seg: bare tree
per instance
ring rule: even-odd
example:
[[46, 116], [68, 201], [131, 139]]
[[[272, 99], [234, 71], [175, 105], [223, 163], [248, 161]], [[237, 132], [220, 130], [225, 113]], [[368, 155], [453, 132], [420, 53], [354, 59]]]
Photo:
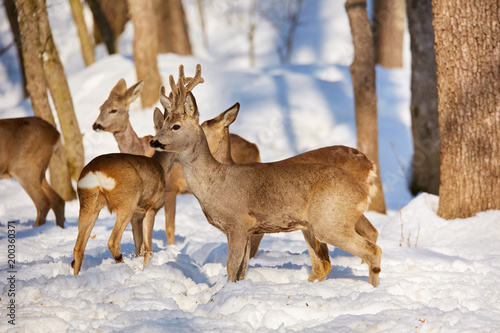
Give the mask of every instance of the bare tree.
[[403, 42], [405, 27], [405, 0], [373, 0], [373, 32], [375, 43], [376, 62], [382, 66], [388, 68], [398, 68], [403, 66]]
[[141, 100], [143, 108], [152, 106], [158, 101], [159, 95], [159, 89], [161, 85], [161, 80], [157, 63], [158, 46], [157, 45], [157, 33], [155, 25], [155, 21], [150, 19], [154, 16], [153, 6], [150, 0], [128, 0], [129, 13], [134, 26], [134, 32], [133, 51], [136, 70], [138, 79], [144, 80], [144, 87], [141, 93]]
[[[34, 113], [38, 116], [55, 126], [55, 122], [50, 107], [47, 91], [47, 83], [41, 58], [40, 35], [37, 13], [37, 4], [36, 0], [15, 0], [16, 7], [18, 12], [18, 18], [22, 48], [22, 54], [25, 66], [27, 91], [30, 97]], [[55, 191], [65, 200], [71, 200], [77, 197], [71, 183], [70, 174], [65, 154], [64, 146], [59, 145], [50, 162], [49, 168], [51, 184]]]
[[27, 97], [28, 93], [26, 89], [26, 76], [24, 66], [24, 60], [22, 56], [22, 45], [19, 28], [17, 11], [14, 0], [4, 0], [4, 4], [9, 21], [15, 44], [17, 49], [21, 70], [23, 80], [24, 96]]
[[412, 193], [416, 194], [422, 191], [438, 195], [440, 180], [440, 141], [439, 132], [436, 64], [434, 48], [434, 32], [432, 24], [432, 0], [407, 0], [408, 23], [411, 40], [412, 65], [411, 88], [411, 112], [414, 149], [413, 162], [413, 178], [410, 188]]
[[47, 84], [57, 113], [66, 150], [66, 154], [70, 169], [71, 177], [77, 181], [85, 163], [84, 156], [84, 149], [82, 139], [82, 135], [80, 131], [75, 113], [72, 99], [63, 66], [60, 60], [51, 32], [45, 0], [36, 0], [36, 12], [38, 19], [41, 57]]
[[357, 143], [358, 149], [362, 152], [377, 165], [377, 178], [376, 183], [378, 190], [370, 205], [370, 209], [382, 213], [386, 213], [385, 203], [381, 181], [378, 154], [377, 109], [377, 101], [375, 81], [375, 54], [372, 34], [366, 10], [366, 3], [358, 0], [347, 0], [345, 6], [348, 16], [350, 24], [354, 47], [354, 60], [350, 67], [353, 82], [357, 136]]
[[71, 0], [69, 1], [74, 21], [77, 28], [78, 33], [80, 41], [82, 51], [82, 55], [86, 66], [92, 65], [95, 61], [94, 50], [94, 46], [87, 29], [84, 18], [83, 11], [83, 6], [80, 0]]
[[162, 0], [154, 0], [153, 5], [155, 16], [157, 29], [162, 32], [158, 34], [158, 53], [166, 53], [171, 52], [183, 55], [191, 55], [192, 51], [188, 31], [188, 26], [186, 17], [182, 3], [182, 0], [170, 0], [166, 1]]
[[438, 214], [447, 219], [470, 217], [481, 211], [492, 209], [500, 209], [500, 46], [500, 13], [497, 0], [469, 1], [433, 0], [434, 25], [437, 74], [438, 104], [441, 145], [441, 183], [439, 191], [440, 196]]

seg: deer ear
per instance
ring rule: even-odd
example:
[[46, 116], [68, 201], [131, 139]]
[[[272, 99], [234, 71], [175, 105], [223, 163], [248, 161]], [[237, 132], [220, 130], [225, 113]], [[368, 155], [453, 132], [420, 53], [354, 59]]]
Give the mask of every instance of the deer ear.
[[125, 95], [126, 97], [126, 99], [129, 104], [139, 97], [140, 93], [141, 92], [144, 85], [144, 82], [141, 80], [127, 90]]
[[156, 132], [158, 132], [162, 129], [164, 120], [164, 116], [163, 114], [158, 107], [155, 107], [154, 112], [153, 118], [154, 122], [154, 127]]
[[235, 103], [235, 104], [221, 114], [222, 118], [222, 124], [226, 127], [227, 127], [234, 122], [237, 116], [239, 111], [240, 105], [239, 103]]
[[161, 86], [160, 91], [160, 101], [165, 110], [165, 116], [171, 112], [172, 107], [172, 103], [170, 98], [165, 95], [165, 87], [163, 86]]
[[122, 77], [118, 82], [112, 89], [110, 94], [123, 94], [126, 90], [126, 83], [124, 79]]
[[187, 94], [186, 99], [184, 103], [184, 110], [186, 114], [192, 118], [198, 119], [199, 117], [198, 109], [195, 98], [194, 98], [193, 94], [189, 91]]

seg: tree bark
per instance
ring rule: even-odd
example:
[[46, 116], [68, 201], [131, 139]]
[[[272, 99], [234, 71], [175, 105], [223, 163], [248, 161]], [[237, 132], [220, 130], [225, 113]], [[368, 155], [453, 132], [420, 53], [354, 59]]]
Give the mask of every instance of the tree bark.
[[158, 101], [159, 95], [159, 89], [161, 85], [161, 80], [157, 63], [157, 34], [154, 20], [150, 20], [154, 16], [152, 3], [148, 0], [128, 0], [129, 13], [134, 27], [134, 32], [133, 51], [136, 70], [137, 78], [144, 80], [144, 88], [142, 89], [141, 96], [142, 107], [144, 108], [153, 106]]
[[378, 154], [377, 98], [376, 94], [375, 77], [375, 54], [372, 34], [366, 10], [366, 2], [358, 0], [347, 0], [345, 6], [348, 15], [354, 46], [354, 60], [350, 67], [353, 82], [357, 136], [357, 143], [358, 149], [362, 152], [377, 165], [377, 176], [376, 184], [378, 191], [376, 195], [372, 200], [369, 209], [382, 213], [386, 212], [380, 173]]
[[182, 0], [154, 0], [153, 5], [158, 33], [158, 47], [158, 53], [166, 53], [170, 52], [179, 54], [180, 55], [191, 55], [192, 51], [188, 31], [188, 26], [186, 17], [182, 3]]
[[71, 0], [69, 1], [74, 21], [77, 28], [78, 33], [82, 51], [82, 55], [86, 66], [92, 65], [95, 61], [94, 50], [94, 46], [88, 33], [87, 27], [84, 19], [83, 10], [83, 6], [80, 0]]
[[24, 97], [28, 96], [26, 85], [26, 76], [24, 67], [24, 60], [22, 56], [22, 44], [20, 35], [19, 26], [17, 19], [18, 15], [14, 0], [4, 0], [4, 4], [8, 18], [10, 23], [11, 29], [16, 46], [18, 54], [23, 82]]
[[500, 38], [499, 16], [500, 10], [498, 0], [471, 1], [433, 0], [434, 25], [437, 72], [438, 105], [441, 140], [441, 181], [438, 214], [442, 217], [448, 219], [471, 217], [479, 212], [491, 209], [500, 209]]
[[[47, 84], [41, 58], [40, 47], [40, 34], [36, 12], [36, 0], [15, 0], [16, 6], [18, 13], [18, 20], [22, 43], [22, 54], [25, 65], [27, 90], [30, 97], [33, 110], [36, 115], [47, 121], [56, 127], [55, 121], [51, 111], [47, 91]], [[61, 144], [52, 157], [49, 165], [50, 181], [52, 188], [66, 201], [72, 200], [76, 198], [76, 194], [72, 186], [71, 181], [70, 174], [67, 162], [64, 158], [64, 148]]]
[[82, 137], [74, 110], [72, 99], [64, 70], [57, 51], [52, 35], [48, 19], [48, 15], [45, 0], [36, 0], [39, 31], [41, 57], [46, 80], [58, 117], [64, 142], [66, 153], [71, 175], [74, 180], [78, 180], [81, 171], [85, 165]]
[[407, 0], [408, 23], [411, 40], [412, 66], [411, 87], [411, 103], [410, 107], [412, 120], [412, 128], [414, 148], [414, 152], [412, 164], [413, 168], [413, 178], [410, 187], [411, 192], [415, 195], [422, 191], [438, 195], [440, 180], [440, 141], [439, 132], [436, 63], [434, 48], [434, 32], [432, 24], [432, 0]]
[[373, 32], [375, 43], [376, 64], [377, 63], [386, 68], [399, 68], [403, 66], [403, 43], [405, 27], [405, 0], [373, 0]]

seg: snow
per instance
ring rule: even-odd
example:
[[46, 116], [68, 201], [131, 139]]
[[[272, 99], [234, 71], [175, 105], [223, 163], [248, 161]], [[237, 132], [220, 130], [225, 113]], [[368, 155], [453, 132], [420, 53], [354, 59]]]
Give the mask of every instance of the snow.
[[[409, 108], [410, 91], [409, 45], [405, 42], [405, 68], [396, 70], [377, 69], [380, 162], [385, 196], [389, 211], [386, 216], [368, 211], [367, 216], [380, 233], [378, 243], [383, 251], [379, 288], [373, 288], [368, 282], [368, 268], [358, 258], [330, 246], [332, 271], [323, 282], [306, 282], [312, 268], [301, 232], [265, 235], [256, 258], [250, 260], [246, 280], [228, 283], [226, 271], [227, 243], [225, 235], [207, 223], [195, 197], [188, 195], [178, 197], [175, 246], [167, 246], [162, 209], [156, 217], [152, 260], [143, 272], [141, 258], [136, 258], [130, 225], [121, 239], [124, 264], [116, 264], [107, 247], [107, 241], [114, 223], [114, 216], [103, 210], [89, 240], [80, 274], [75, 278], [70, 265], [77, 233], [79, 201], [66, 203], [66, 229], [57, 228], [52, 211], [45, 226], [33, 228], [37, 209], [15, 179], [0, 180], [0, 250], [7, 259], [8, 221], [16, 220], [15, 327], [8, 323], [9, 269], [6, 259], [0, 262], [2, 318], [0, 328], [1, 332], [166, 332], [262, 332], [323, 331], [410, 332], [496, 332], [500, 326], [500, 244], [499, 211], [487, 211], [469, 219], [443, 220], [436, 215], [439, 197], [423, 193], [413, 199], [407, 190], [412, 150]], [[207, 2], [207, 30], [210, 46], [207, 50], [202, 45], [195, 0], [185, 2], [195, 53], [191, 58], [164, 53], [158, 57], [163, 82], [184, 63], [188, 76], [199, 62], [206, 82], [194, 90], [203, 120], [213, 117], [238, 101], [242, 110], [230, 130], [258, 144], [263, 161], [277, 160], [314, 148], [335, 144], [356, 145], [351, 81], [348, 67], [353, 58], [350, 32], [342, 1], [306, 1], [295, 40], [291, 64], [280, 65], [270, 24], [261, 19], [256, 35], [256, 67], [249, 67], [244, 28], [227, 22], [229, 8], [224, 1]], [[110, 56], [99, 45], [96, 64], [84, 69], [69, 8], [66, 1], [50, 0], [49, 11], [54, 37], [66, 69], [77, 116], [84, 139], [86, 162], [101, 154], [119, 151], [111, 134], [93, 132], [91, 126], [98, 114], [98, 109], [118, 80], [123, 77], [129, 86], [137, 81], [132, 54], [133, 30], [130, 23], [119, 42], [121, 54]], [[0, 118], [33, 115], [29, 99], [23, 101], [15, 49], [11, 47], [0, 59]], [[140, 136], [153, 133], [152, 108], [141, 110], [139, 102], [131, 105], [131, 122]], [[13, 38], [3, 9], [0, 13], [0, 47], [5, 47]]]

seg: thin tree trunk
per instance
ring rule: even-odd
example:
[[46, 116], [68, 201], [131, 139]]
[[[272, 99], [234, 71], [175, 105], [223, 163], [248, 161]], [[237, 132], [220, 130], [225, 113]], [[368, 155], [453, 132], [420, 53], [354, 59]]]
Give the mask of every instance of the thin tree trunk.
[[95, 61], [94, 50], [94, 46], [88, 32], [83, 13], [83, 6], [80, 0], [71, 0], [69, 1], [74, 21], [77, 28], [78, 33], [82, 51], [82, 55], [86, 66], [92, 65]]
[[439, 121], [441, 138], [441, 181], [438, 214], [447, 219], [471, 217], [479, 212], [491, 209], [500, 209], [500, 24], [500, 10], [498, 0], [471, 1], [433, 0], [433, 4], [437, 77]]
[[370, 205], [369, 209], [382, 213], [386, 212], [380, 173], [378, 154], [377, 110], [377, 100], [375, 82], [375, 57], [372, 34], [366, 10], [366, 2], [358, 0], [347, 0], [345, 6], [348, 16], [350, 24], [354, 47], [354, 59], [350, 69], [353, 83], [355, 107], [358, 149], [362, 152], [377, 165], [377, 178], [376, 183], [378, 190]]
[[403, 42], [405, 27], [405, 0], [373, 0], [373, 31], [375, 43], [375, 48], [376, 62], [382, 66], [388, 68], [399, 68], [403, 66]]
[[432, 0], [407, 0], [408, 23], [411, 40], [412, 64], [411, 89], [411, 106], [412, 128], [414, 148], [413, 163], [413, 179], [410, 187], [411, 192], [415, 195], [422, 191], [438, 195], [440, 180], [440, 144], [438, 114], [436, 64], [434, 48], [434, 32], [432, 24]]
[[[112, 37], [107, 37], [113, 39], [113, 43], [115, 51], [119, 53], [118, 43], [118, 39], [124, 30], [125, 26], [129, 19], [128, 16], [128, 8], [126, 0], [97, 0], [99, 6], [95, 9], [100, 11], [99, 15], [105, 18], [105, 22], [101, 23], [109, 25], [109, 29], [111, 29], [112, 33]], [[96, 44], [103, 42], [100, 31], [99, 29], [94, 29], [94, 39]], [[95, 25], [97, 25], [97, 21], [96, 23], [94, 19]]]
[[20, 63], [21, 70], [23, 82], [24, 97], [28, 96], [26, 85], [26, 77], [24, 65], [24, 60], [22, 56], [22, 45], [17, 17], [18, 17], [17, 11], [14, 0], [4, 0], [4, 4], [6, 11], [10, 24], [14, 40], [17, 50]]
[[115, 40], [116, 40], [114, 33], [105, 15], [100, 6], [99, 2], [96, 0], [87, 0], [87, 4], [88, 3], [94, 18], [94, 23], [98, 30], [100, 36], [104, 42], [109, 54], [113, 54], [117, 52], [116, 44]]
[[[38, 19], [36, 15], [36, 1], [32, 0], [17, 0], [15, 1], [18, 12], [18, 19], [22, 43], [22, 55], [25, 63], [27, 91], [30, 97], [33, 110], [36, 115], [47, 121], [56, 127], [55, 121], [51, 111], [47, 91], [47, 85], [41, 59]], [[69, 169], [66, 161], [64, 158], [64, 147], [60, 146], [58, 152], [52, 156], [49, 166], [51, 187], [66, 201], [72, 200], [76, 198], [76, 194], [72, 186]]]
[[41, 55], [42, 62], [47, 84], [57, 113], [66, 150], [66, 155], [70, 169], [71, 176], [74, 180], [78, 180], [80, 173], [84, 166], [84, 150], [82, 141], [82, 137], [74, 110], [72, 99], [64, 70], [57, 51], [52, 35], [48, 19], [48, 15], [45, 0], [36, 0], [37, 6], [37, 13], [40, 37]]
[[188, 27], [186, 17], [181, 0], [170, 0], [166, 1], [162, 0], [153, 0], [153, 6], [158, 32], [158, 53], [166, 53], [170, 52], [179, 54], [180, 55], [192, 55], [192, 50], [188, 32]]
[[150, 20], [154, 16], [152, 3], [148, 0], [128, 0], [129, 13], [134, 26], [134, 32], [133, 51], [136, 70], [137, 78], [144, 80], [144, 88], [142, 89], [141, 96], [142, 107], [144, 108], [153, 106], [158, 101], [159, 95], [159, 89], [161, 85], [161, 80], [157, 63], [157, 34], [154, 20]]
[[208, 39], [206, 31], [205, 20], [205, 16], [204, 12], [203, 1], [201, 0], [197, 0], [197, 4], [200, 21], [201, 28], [202, 32], [202, 39], [204, 47], [208, 50], [209, 45], [208, 44]]

